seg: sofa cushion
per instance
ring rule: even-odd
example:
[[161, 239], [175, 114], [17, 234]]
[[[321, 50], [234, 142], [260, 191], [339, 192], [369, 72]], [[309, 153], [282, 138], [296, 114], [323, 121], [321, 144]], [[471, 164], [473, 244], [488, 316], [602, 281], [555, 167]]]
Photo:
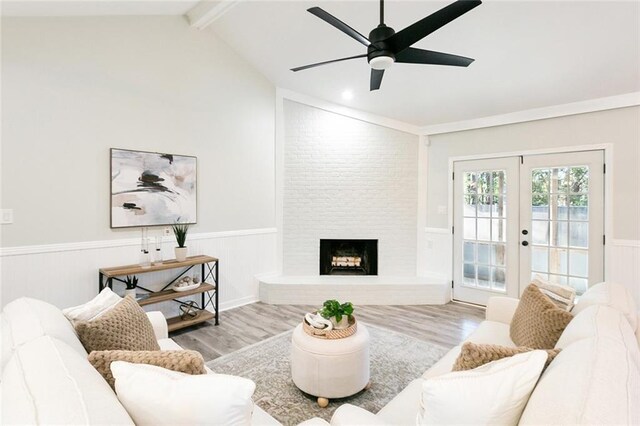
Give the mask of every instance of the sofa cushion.
[[85, 356], [64, 342], [49, 336], [43, 336], [18, 346], [2, 373], [2, 420], [3, 424], [48, 424], [117, 425], [122, 424], [133, 425], [133, 422], [112, 391], [97, 371], [87, 361]]
[[451, 424], [516, 425], [547, 360], [547, 352], [536, 350], [496, 361], [473, 370], [454, 372], [424, 380], [422, 387], [421, 404], [417, 420], [417, 424], [426, 425]]
[[98, 295], [91, 300], [81, 305], [63, 309], [62, 312], [65, 316], [74, 326], [78, 323], [84, 321], [91, 321], [114, 307], [123, 299], [112, 291], [109, 287], [105, 287]]
[[479, 344], [496, 344], [504, 346], [516, 346], [510, 336], [510, 325], [505, 323], [485, 320], [469, 335], [465, 341], [470, 341]]
[[160, 350], [152, 325], [144, 311], [132, 297], [126, 297], [112, 309], [91, 321], [78, 323], [76, 327], [79, 338], [87, 351], [114, 350], [149, 351]]
[[448, 352], [422, 375], [422, 378], [426, 379], [431, 377], [435, 377], [439, 375], [444, 374], [451, 372], [454, 364], [459, 355], [461, 350], [461, 346], [456, 346]]
[[564, 348], [543, 374], [530, 399], [521, 419], [521, 424], [527, 425], [556, 424], [640, 424], [640, 411], [637, 406], [640, 396], [640, 373], [630, 354], [638, 350], [638, 346], [627, 346], [622, 340], [605, 337], [595, 337], [580, 340]]
[[573, 318], [572, 314], [558, 307], [534, 284], [529, 284], [523, 293], [510, 326], [510, 337], [517, 346], [523, 346], [538, 349], [553, 349], [564, 329]]
[[[592, 305], [577, 314], [562, 334], [556, 345], [557, 348], [565, 348], [579, 340], [596, 337], [606, 337], [622, 341], [625, 345], [630, 347], [636, 344], [636, 338], [626, 318], [622, 312], [616, 309], [603, 305]], [[640, 351], [632, 351], [631, 353], [639, 366], [640, 364]]]
[[624, 314], [632, 328], [635, 331], [637, 327], [637, 310], [633, 296], [629, 290], [621, 284], [610, 282], [603, 282], [590, 287], [579, 299], [572, 311], [575, 316], [592, 305], [605, 305], [619, 310]]
[[39, 300], [24, 297], [15, 300], [6, 305], [3, 310], [2, 321], [2, 341], [3, 345], [2, 354], [2, 362], [3, 368], [17, 347], [33, 340], [47, 335], [55, 338], [63, 342], [80, 354], [86, 357], [87, 353], [80, 342], [71, 324], [57, 307]]
[[536, 275], [532, 283], [536, 285], [541, 291], [544, 294], [549, 297], [554, 304], [565, 311], [569, 311], [573, 308], [576, 295], [576, 291], [574, 288], [556, 283], [546, 280], [539, 275]]
[[250, 424], [253, 407], [252, 396], [255, 389], [255, 383], [248, 379], [235, 376], [219, 374], [189, 375], [146, 364], [134, 364], [116, 360], [110, 365], [115, 379], [116, 393], [120, 401], [126, 408], [138, 426], [153, 425], [188, 425], [195, 424], [244, 425]]
[[[535, 349], [524, 347], [513, 347], [489, 344], [477, 344], [470, 342], [466, 342], [462, 345], [460, 353], [453, 366], [452, 371], [460, 371], [471, 370], [491, 362], [523, 353], [532, 351]], [[547, 349], [548, 358], [544, 367], [549, 365], [561, 350], [559, 349]]]
[[380, 410], [377, 414], [384, 422], [390, 425], [416, 425], [416, 418], [420, 405], [420, 399], [422, 391], [422, 384], [424, 380], [420, 378], [413, 381]]
[[199, 352], [188, 350], [152, 351], [130, 351], [117, 350], [113, 351], [94, 351], [89, 354], [88, 360], [105, 379], [113, 389], [115, 381], [110, 368], [112, 362], [117, 361], [126, 361], [132, 363], [153, 365], [171, 370], [189, 374], [206, 374], [203, 357]]

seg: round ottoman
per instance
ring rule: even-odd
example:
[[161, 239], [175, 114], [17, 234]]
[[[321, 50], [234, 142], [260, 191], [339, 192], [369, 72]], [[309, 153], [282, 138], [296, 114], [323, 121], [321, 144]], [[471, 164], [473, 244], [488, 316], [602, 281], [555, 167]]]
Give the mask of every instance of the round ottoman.
[[318, 397], [318, 404], [322, 407], [326, 407], [330, 398], [338, 398], [350, 396], [366, 388], [369, 382], [369, 333], [364, 325], [358, 323], [357, 331], [351, 336], [341, 339], [322, 339], [313, 337], [305, 333], [301, 323], [296, 327], [292, 336], [291, 370], [293, 382], [300, 390], [311, 395]]

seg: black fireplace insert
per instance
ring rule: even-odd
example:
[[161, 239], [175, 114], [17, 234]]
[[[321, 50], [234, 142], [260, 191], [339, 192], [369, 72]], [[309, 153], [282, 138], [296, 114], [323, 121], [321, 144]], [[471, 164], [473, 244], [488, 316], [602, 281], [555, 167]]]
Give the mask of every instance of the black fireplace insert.
[[377, 251], [378, 239], [320, 239], [320, 275], [377, 275], [377, 271], [378, 255]]

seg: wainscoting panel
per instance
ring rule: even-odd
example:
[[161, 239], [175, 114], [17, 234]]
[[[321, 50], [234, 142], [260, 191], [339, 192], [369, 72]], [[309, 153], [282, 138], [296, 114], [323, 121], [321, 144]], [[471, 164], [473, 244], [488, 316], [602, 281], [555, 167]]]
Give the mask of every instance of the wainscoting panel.
[[612, 243], [610, 267], [610, 271], [605, 271], [606, 280], [618, 282], [626, 286], [632, 293], [638, 309], [640, 309], [640, 241], [636, 240], [613, 240]]
[[[62, 308], [84, 303], [96, 295], [98, 291], [98, 268], [136, 263], [139, 259], [139, 240], [129, 240], [62, 244], [42, 246], [1, 248], [0, 255], [2, 285], [0, 305], [4, 306], [11, 301], [23, 296], [41, 299]], [[276, 271], [275, 257], [277, 232], [275, 228], [262, 229], [196, 234], [190, 235], [187, 242], [190, 255], [206, 254], [220, 259], [220, 306], [223, 310], [258, 300], [258, 288], [254, 275]], [[156, 290], [180, 272], [173, 270], [140, 275], [140, 285]], [[175, 315], [177, 304], [169, 303], [148, 306], [150, 311], [160, 309], [167, 315]], [[174, 239], [166, 237], [163, 243], [163, 254], [166, 259], [173, 258]], [[113, 288], [117, 292], [122, 292], [124, 285], [116, 283]]]

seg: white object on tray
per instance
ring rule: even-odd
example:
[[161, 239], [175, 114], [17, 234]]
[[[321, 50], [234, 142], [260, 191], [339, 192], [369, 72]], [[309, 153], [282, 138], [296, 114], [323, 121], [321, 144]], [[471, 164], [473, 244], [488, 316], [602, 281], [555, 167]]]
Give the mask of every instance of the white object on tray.
[[196, 283], [187, 286], [183, 286], [179, 287], [175, 285], [171, 288], [175, 291], [178, 292], [182, 292], [191, 290], [196, 288], [200, 286], [202, 284], [200, 283]]

